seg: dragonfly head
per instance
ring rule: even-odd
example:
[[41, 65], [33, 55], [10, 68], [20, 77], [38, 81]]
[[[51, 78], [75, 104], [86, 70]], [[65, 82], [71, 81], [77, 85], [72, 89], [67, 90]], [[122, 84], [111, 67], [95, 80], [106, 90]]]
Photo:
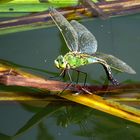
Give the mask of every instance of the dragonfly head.
[[63, 56], [61, 55], [59, 56], [58, 56], [56, 60], [54, 62], [57, 68], [62, 69], [66, 69], [67, 67], [67, 62]]

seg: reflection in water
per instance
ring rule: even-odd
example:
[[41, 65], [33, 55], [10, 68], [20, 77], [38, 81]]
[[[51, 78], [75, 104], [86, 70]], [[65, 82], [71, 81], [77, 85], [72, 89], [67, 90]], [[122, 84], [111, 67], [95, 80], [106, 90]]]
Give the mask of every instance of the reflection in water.
[[50, 140], [54, 140], [54, 137], [49, 133], [48, 129], [43, 122], [40, 122], [38, 125], [38, 131], [37, 140], [43, 140], [47, 139]]
[[21, 124], [25, 124], [19, 128], [17, 128], [18, 131], [16, 132], [14, 136], [9, 137], [1, 133], [0, 135], [0, 139], [2, 138], [6, 138], [8, 137], [8, 139], [13, 138], [17, 139], [25, 136], [29, 134], [27, 133], [32, 133], [32, 129], [36, 127], [37, 127], [36, 133], [37, 137], [38, 140], [42, 140], [46, 139], [53, 140], [65, 139], [66, 138], [65, 133], [68, 133], [70, 139], [75, 138], [79, 140], [84, 139], [98, 139], [102, 140], [109, 139], [113, 139], [115, 134], [116, 137], [120, 137], [121, 135], [121, 139], [129, 138], [132, 137], [133, 139], [138, 138], [140, 137], [139, 130], [139, 125], [126, 121], [122, 119], [111, 116], [106, 114], [78, 104], [70, 102], [65, 102], [61, 104], [62, 101], [57, 101], [49, 103], [46, 107], [46, 103], [45, 106], [44, 108], [42, 103], [42, 107], [37, 107], [37, 103], [36, 101], [36, 106], [34, 106], [35, 102], [33, 103], [29, 102], [29, 106], [27, 101], [25, 105], [25, 103], [21, 103], [22, 107], [22, 109], [27, 111], [30, 112], [34, 112], [34, 115], [33, 115], [27, 120]]

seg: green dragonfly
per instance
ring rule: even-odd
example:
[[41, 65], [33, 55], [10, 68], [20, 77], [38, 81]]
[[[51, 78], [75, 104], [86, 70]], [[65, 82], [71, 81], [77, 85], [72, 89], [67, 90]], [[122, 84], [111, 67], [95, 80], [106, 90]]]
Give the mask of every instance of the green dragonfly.
[[112, 55], [104, 54], [105, 53], [96, 52], [97, 50], [97, 41], [95, 37], [88, 29], [78, 22], [74, 20], [68, 22], [66, 18], [62, 15], [55, 9], [54, 8], [50, 8], [50, 15], [54, 22], [57, 26], [62, 34], [63, 37], [66, 43], [66, 44], [70, 51], [63, 56], [61, 55], [59, 55], [55, 61], [54, 61], [57, 68], [61, 69], [63, 71], [71, 69], [75, 69], [81, 66], [87, 65], [90, 64], [97, 63], [101, 64], [104, 68], [107, 75], [108, 79], [113, 85], [117, 85], [119, 84], [117, 80], [113, 77], [111, 70], [111, 68], [121, 72], [126, 72], [131, 74], [135, 74], [136, 73], [131, 67], [121, 60]]

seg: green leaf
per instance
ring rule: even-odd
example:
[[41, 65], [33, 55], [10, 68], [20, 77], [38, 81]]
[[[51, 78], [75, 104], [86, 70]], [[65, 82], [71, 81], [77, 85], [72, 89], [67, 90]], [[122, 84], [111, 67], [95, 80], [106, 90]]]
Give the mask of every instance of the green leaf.
[[44, 118], [46, 118], [51, 115], [57, 111], [62, 108], [62, 106], [58, 106], [51, 104], [48, 105], [40, 111], [34, 115], [31, 119], [29, 119], [23, 127], [18, 130], [14, 136], [15, 137], [19, 135], [20, 135], [28, 130], [38, 123]]

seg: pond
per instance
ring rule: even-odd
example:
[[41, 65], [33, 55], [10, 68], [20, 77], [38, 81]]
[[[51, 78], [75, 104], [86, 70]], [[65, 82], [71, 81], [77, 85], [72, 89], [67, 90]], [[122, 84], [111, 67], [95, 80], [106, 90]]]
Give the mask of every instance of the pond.
[[[140, 135], [139, 131], [140, 127], [139, 125], [104, 113], [75, 103], [70, 102], [65, 104], [63, 100], [49, 105], [43, 103], [37, 102], [28, 103], [28, 102], [21, 103], [17, 102], [0, 102], [0, 139], [5, 140], [11, 139], [22, 140], [28, 139], [33, 140], [43, 140], [47, 139], [52, 140], [61, 140], [65, 139], [70, 140], [85, 140], [89, 139], [96, 140], [125, 140], [123, 139], [132, 140], [140, 140]], [[24, 67], [24, 69], [47, 78], [51, 77], [60, 72], [54, 65], [54, 61], [59, 54], [65, 54], [68, 50], [64, 41], [59, 31], [56, 27], [50, 27], [52, 28], [41, 29], [0, 36], [0, 58], [20, 65]], [[140, 32], [139, 28], [140, 22], [140, 14], [113, 18], [105, 20], [97, 19], [92, 19], [80, 22], [94, 34], [98, 42], [98, 51], [113, 55], [121, 59], [131, 66], [137, 73], [134, 76], [126, 73], [114, 73], [115, 78], [122, 83], [140, 82], [140, 74], [139, 56], [140, 48]], [[104, 70], [98, 63], [93, 65], [89, 65], [81, 68], [81, 70], [88, 73], [87, 83], [100, 85], [104, 83], [106, 76]], [[13, 87], [8, 89], [1, 85], [0, 90], [16, 90]], [[27, 91], [32, 89], [25, 89], [21, 88], [20, 90]], [[81, 84], [84, 78], [80, 78]], [[71, 74], [74, 78], [75, 73]]]

